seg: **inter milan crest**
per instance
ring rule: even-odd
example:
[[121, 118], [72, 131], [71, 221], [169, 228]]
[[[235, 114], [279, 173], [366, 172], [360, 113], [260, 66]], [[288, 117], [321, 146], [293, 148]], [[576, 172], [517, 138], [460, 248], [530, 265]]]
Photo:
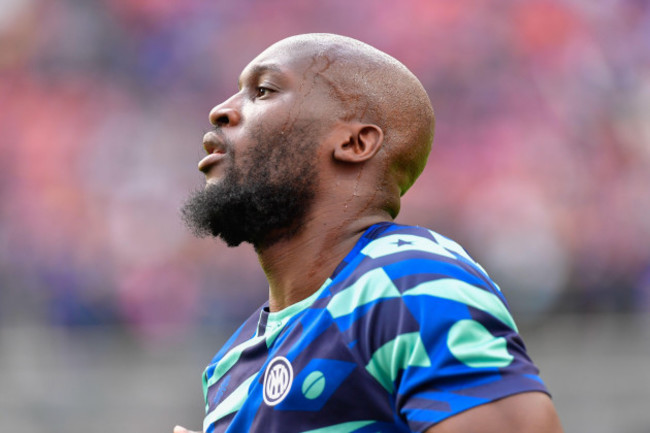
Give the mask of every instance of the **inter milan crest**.
[[267, 367], [264, 375], [263, 396], [265, 403], [270, 406], [274, 406], [280, 403], [287, 395], [291, 387], [293, 379], [293, 370], [289, 361], [285, 357], [279, 356], [271, 360]]

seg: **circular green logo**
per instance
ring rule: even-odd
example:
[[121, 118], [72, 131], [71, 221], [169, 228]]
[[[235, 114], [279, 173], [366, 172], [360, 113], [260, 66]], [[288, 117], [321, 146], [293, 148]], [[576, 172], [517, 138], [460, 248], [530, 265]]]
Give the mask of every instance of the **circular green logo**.
[[302, 392], [304, 396], [308, 399], [312, 400], [317, 398], [321, 395], [325, 388], [325, 384], [326, 382], [324, 374], [320, 371], [317, 370], [310, 373], [305, 379], [302, 384]]

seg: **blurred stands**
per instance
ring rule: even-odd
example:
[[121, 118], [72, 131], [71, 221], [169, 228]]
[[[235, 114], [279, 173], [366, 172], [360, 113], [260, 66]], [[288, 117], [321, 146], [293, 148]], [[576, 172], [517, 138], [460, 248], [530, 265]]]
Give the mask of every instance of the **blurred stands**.
[[0, 7], [0, 296], [0, 323], [23, 321], [62, 325], [119, 324], [147, 332], [209, 323], [218, 316], [237, 321], [265, 297], [265, 283], [251, 251], [225, 252], [224, 246], [192, 239], [180, 224], [177, 211], [188, 191], [203, 182], [196, 168], [209, 109], [235, 91], [237, 74], [254, 55], [275, 40], [298, 32], [327, 31], [358, 37], [398, 57], [423, 79], [437, 111], [437, 135], [430, 163], [418, 185], [405, 197], [401, 221], [426, 225], [462, 242], [500, 284], [523, 321], [555, 312], [646, 311], [650, 308], [650, 91], [650, 8], [647, 2], [511, 1], [496, 3], [407, 1], [397, 11], [366, 0], [349, 5], [341, 0], [304, 6], [285, 0], [224, 2], [132, 0], [75, 1], [9, 0]]

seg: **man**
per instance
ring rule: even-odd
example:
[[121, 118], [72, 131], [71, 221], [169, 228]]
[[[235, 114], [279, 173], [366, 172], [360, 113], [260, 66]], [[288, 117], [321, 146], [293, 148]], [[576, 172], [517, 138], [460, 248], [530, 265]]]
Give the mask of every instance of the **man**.
[[337, 35], [315, 34], [286, 38], [264, 51], [241, 72], [238, 93], [211, 110], [209, 117], [214, 129], [205, 135], [203, 143], [208, 155], [198, 163], [207, 180], [206, 188], [196, 193], [183, 208], [184, 219], [197, 234], [219, 236], [232, 247], [246, 241], [254, 245], [269, 283], [269, 301], [238, 329], [205, 370], [203, 382], [206, 404], [204, 432], [398, 432], [549, 433], [562, 431], [554, 408], [525, 349], [499, 289], [458, 244], [428, 229], [393, 224], [402, 197], [423, 170], [433, 139], [434, 117], [429, 98], [417, 78], [397, 60], [359, 41]]

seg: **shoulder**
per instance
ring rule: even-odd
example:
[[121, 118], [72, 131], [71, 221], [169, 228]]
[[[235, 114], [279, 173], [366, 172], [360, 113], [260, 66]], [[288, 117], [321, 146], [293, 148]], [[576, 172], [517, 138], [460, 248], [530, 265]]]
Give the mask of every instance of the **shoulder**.
[[[413, 429], [419, 431], [450, 416], [475, 406], [526, 391], [546, 391], [538, 376], [538, 371], [527, 355], [504, 297], [483, 269], [455, 242], [429, 229], [388, 224], [368, 232], [358, 252], [333, 281], [332, 297], [327, 307], [339, 327], [344, 329], [367, 372], [397, 399], [397, 410], [409, 423]], [[432, 405], [453, 409], [437, 411], [426, 409]], [[474, 397], [468, 398], [465, 391]], [[412, 419], [414, 413], [421, 414]]]
[[[406, 312], [422, 325], [426, 323], [428, 328], [455, 324], [456, 320], [474, 318], [481, 315], [484, 321], [489, 317], [497, 320], [513, 331], [517, 329], [510, 313], [504, 296], [482, 267], [470, 257], [460, 245], [448, 238], [426, 228], [385, 223], [377, 226], [367, 232], [361, 242], [358, 251], [332, 281], [327, 308], [335, 318], [344, 317], [358, 323], [378, 317], [405, 317]], [[394, 321], [379, 320], [381, 326], [393, 327]], [[381, 314], [367, 314], [380, 311]]]
[[416, 226], [409, 226], [394, 224], [383, 226], [383, 230], [375, 232], [374, 236], [361, 251], [361, 254], [371, 258], [391, 257], [396, 260], [403, 260], [411, 258], [424, 258], [446, 262], [456, 262], [460, 264], [465, 264], [475, 267], [485, 273], [481, 266], [476, 263], [459, 244], [447, 237], [427, 228]]
[[[490, 333], [515, 336], [517, 328], [501, 292], [484, 271], [457, 243], [426, 228], [385, 224], [367, 232], [358, 252], [333, 280], [326, 308], [340, 328], [345, 330], [368, 362], [379, 348], [396, 354], [395, 347], [399, 346], [409, 353], [413, 347], [441, 347], [461, 354], [467, 333], [491, 340]], [[511, 357], [501, 351], [503, 363]]]
[[[354, 284], [358, 280], [372, 283], [373, 290], [382, 285], [388, 284], [393, 286], [402, 294], [415, 288], [425, 282], [438, 281], [441, 286], [453, 280], [479, 287], [496, 295], [505, 302], [498, 287], [490, 278], [485, 270], [456, 242], [432, 230], [422, 227], [385, 223], [375, 227], [364, 234], [357, 252], [342, 271], [339, 280], [342, 286]], [[418, 292], [410, 292], [411, 297]]]

